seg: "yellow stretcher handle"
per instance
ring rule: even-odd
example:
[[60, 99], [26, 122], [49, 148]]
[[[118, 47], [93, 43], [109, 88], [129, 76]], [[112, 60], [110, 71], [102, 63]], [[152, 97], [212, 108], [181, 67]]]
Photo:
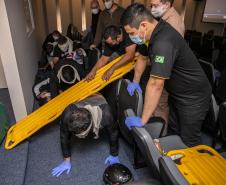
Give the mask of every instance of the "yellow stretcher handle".
[[72, 103], [80, 101], [95, 93], [99, 91], [112, 82], [118, 79], [133, 69], [135, 62], [136, 61], [132, 61], [118, 69], [113, 73], [109, 81], [104, 81], [102, 78], [103, 74], [113, 65], [119, 61], [122, 57], [119, 57], [102, 68], [97, 71], [95, 78], [91, 82], [87, 82], [83, 80], [73, 86], [44, 105], [29, 115], [18, 122], [14, 125], [8, 130], [5, 145], [5, 149], [11, 149], [46, 125], [50, 123], [60, 116], [66, 107]]

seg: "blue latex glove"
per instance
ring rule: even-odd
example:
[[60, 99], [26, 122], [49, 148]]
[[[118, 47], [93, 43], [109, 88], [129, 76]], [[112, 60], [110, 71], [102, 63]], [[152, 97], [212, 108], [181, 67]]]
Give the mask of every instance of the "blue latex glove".
[[142, 91], [140, 86], [139, 83], [135, 82], [130, 82], [132, 83], [129, 83], [128, 87], [127, 85], [127, 90], [131, 97], [132, 95], [133, 97], [135, 90], [139, 91], [137, 92], [142, 94]]
[[140, 117], [132, 116], [130, 117], [126, 117], [125, 123], [129, 130], [131, 130], [133, 126], [136, 127], [143, 127], [144, 126], [142, 122], [141, 123], [141, 118]]
[[67, 160], [66, 160], [64, 161], [58, 166], [52, 170], [52, 176], [54, 176], [59, 177], [64, 171], [68, 171], [66, 172], [68, 175], [71, 169], [71, 162]]
[[120, 163], [119, 158], [118, 156], [113, 156], [111, 155], [107, 157], [105, 161], [105, 164], [110, 165], [118, 163]]

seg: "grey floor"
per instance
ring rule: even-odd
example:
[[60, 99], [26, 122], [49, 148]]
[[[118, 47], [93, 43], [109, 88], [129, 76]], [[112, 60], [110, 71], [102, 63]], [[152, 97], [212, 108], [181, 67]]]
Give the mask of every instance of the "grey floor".
[[[51, 170], [63, 160], [61, 154], [59, 132], [59, 126], [57, 122], [46, 127], [29, 139], [29, 146], [27, 141], [21, 144], [13, 150], [5, 151], [3, 146], [0, 147], [0, 151], [4, 160], [2, 165], [0, 159], [0, 167], [7, 163], [7, 171], [0, 173], [0, 184], [9, 185], [23, 185], [21, 184], [30, 185], [67, 185], [71, 184], [80, 185], [102, 185], [102, 176], [106, 166], [104, 163], [105, 158], [109, 155], [109, 149], [106, 134], [102, 132], [101, 139], [95, 140], [92, 139], [88, 140], [75, 140], [72, 153], [72, 169], [70, 175], [62, 175], [61, 177], [57, 178], [51, 176]], [[126, 165], [132, 172], [135, 179], [139, 179], [149, 177], [151, 176], [151, 170], [147, 168], [136, 170], [133, 167], [133, 160], [132, 149], [120, 138], [120, 152], [119, 156], [122, 163]], [[11, 122], [14, 123], [15, 121], [13, 114], [9, 96], [7, 89], [0, 90], [0, 100], [6, 107], [11, 118]], [[10, 176], [13, 175], [13, 178], [5, 178], [5, 176]], [[6, 174], [10, 172], [11, 174]]]
[[[102, 185], [102, 177], [105, 167], [104, 160], [108, 155], [108, 146], [106, 134], [102, 132], [101, 139], [97, 140], [89, 139], [91, 140], [75, 140], [72, 153], [72, 169], [70, 175], [62, 175], [61, 177], [57, 178], [51, 176], [51, 169], [58, 165], [62, 160], [59, 138], [59, 126], [57, 122], [55, 122], [40, 131], [27, 141], [24, 142], [14, 149], [9, 151], [4, 150], [3, 146], [0, 147], [0, 169], [4, 166], [6, 171], [0, 170], [0, 184], [9, 185], [72, 185], [70, 184], [79, 185]], [[122, 163], [126, 165], [132, 172], [135, 179], [150, 177], [152, 173], [150, 169], [146, 168], [134, 170], [133, 165], [133, 158], [132, 149], [120, 138], [120, 153], [119, 155]], [[14, 123], [15, 121], [9, 96], [7, 89], [0, 89], [0, 101], [5, 105], [10, 117], [10, 122]], [[204, 144], [210, 145], [211, 139], [208, 135], [204, 134], [202, 136]], [[14, 178], [5, 178], [11, 176]], [[222, 155], [226, 157], [226, 153]]]

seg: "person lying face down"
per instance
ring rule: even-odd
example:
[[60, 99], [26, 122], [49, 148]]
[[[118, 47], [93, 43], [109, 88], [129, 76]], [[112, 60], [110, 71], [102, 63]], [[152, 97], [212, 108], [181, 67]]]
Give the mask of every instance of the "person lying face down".
[[109, 80], [109, 79], [114, 72], [114, 71], [133, 59], [135, 54], [136, 44], [133, 43], [129, 37], [129, 35], [125, 32], [123, 28], [116, 26], [111, 26], [107, 27], [104, 32], [104, 37], [103, 35], [105, 42], [104, 52], [103, 54], [91, 71], [85, 78], [88, 82], [89, 81], [95, 78], [96, 72], [99, 69], [106, 65], [110, 60], [113, 54], [115, 54], [115, 52], [118, 56], [125, 55], [107, 71], [104, 74], [102, 78], [105, 80]]
[[105, 160], [105, 164], [112, 165], [110, 164], [120, 163], [118, 155], [118, 131], [117, 124], [115, 123], [111, 113], [111, 110], [104, 97], [100, 94], [95, 94], [79, 102], [69, 105], [64, 111], [61, 118], [60, 129], [60, 135], [61, 147], [64, 159], [62, 163], [52, 170], [52, 175], [58, 177], [64, 172], [70, 173], [71, 167], [71, 140], [73, 137], [76, 138], [84, 139], [88, 137], [92, 137], [95, 139], [99, 139], [99, 131], [104, 127], [107, 131], [109, 136], [110, 154]]

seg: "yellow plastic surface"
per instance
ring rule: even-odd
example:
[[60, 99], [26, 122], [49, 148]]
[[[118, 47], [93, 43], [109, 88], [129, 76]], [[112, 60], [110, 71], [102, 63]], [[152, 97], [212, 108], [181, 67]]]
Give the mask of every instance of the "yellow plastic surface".
[[66, 107], [70, 104], [81, 100], [99, 91], [106, 86], [112, 82], [118, 79], [133, 69], [135, 61], [132, 61], [114, 72], [108, 82], [101, 79], [103, 75], [110, 67], [121, 59], [121, 56], [97, 71], [96, 78], [89, 82], [83, 80], [78, 83], [55, 98], [29, 115], [25, 118], [21, 120], [14, 125], [8, 130], [7, 135], [5, 146], [6, 149], [11, 149], [46, 125], [50, 123], [60, 116]]
[[167, 153], [168, 156], [172, 156], [174, 155], [181, 154], [185, 157], [181, 157], [180, 164], [175, 163], [180, 171], [191, 185], [226, 185], [226, 160], [219, 154], [213, 149], [208, 146], [202, 145], [200, 145], [195, 147], [186, 149], [178, 150], [171, 151]]

